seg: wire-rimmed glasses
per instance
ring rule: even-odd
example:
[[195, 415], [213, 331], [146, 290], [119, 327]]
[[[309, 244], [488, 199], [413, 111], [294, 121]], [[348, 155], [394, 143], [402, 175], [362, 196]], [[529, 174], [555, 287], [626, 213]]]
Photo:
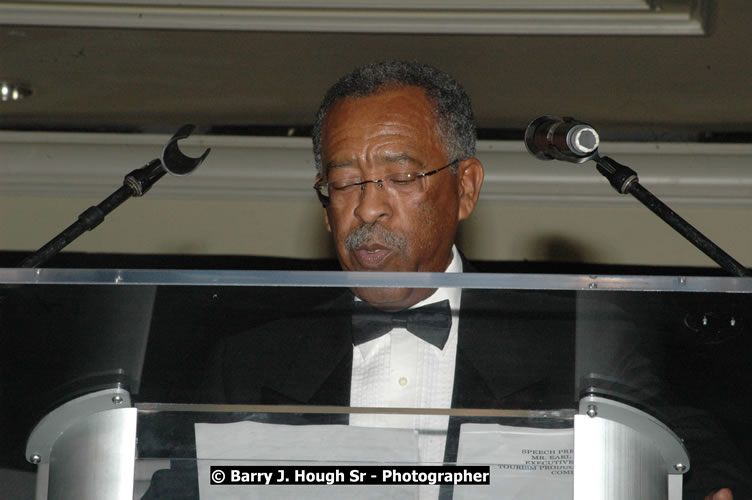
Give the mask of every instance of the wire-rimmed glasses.
[[366, 180], [361, 177], [351, 177], [329, 180], [322, 180], [313, 185], [322, 204], [325, 209], [332, 204], [339, 204], [347, 201], [366, 189], [366, 185], [370, 183], [376, 184], [378, 188], [382, 189], [386, 187], [388, 191], [398, 194], [409, 194], [419, 192], [423, 189], [423, 184], [418, 180], [435, 174], [457, 164], [461, 160], [457, 159], [437, 169], [426, 172], [410, 171], [395, 172], [383, 176], [379, 179]]

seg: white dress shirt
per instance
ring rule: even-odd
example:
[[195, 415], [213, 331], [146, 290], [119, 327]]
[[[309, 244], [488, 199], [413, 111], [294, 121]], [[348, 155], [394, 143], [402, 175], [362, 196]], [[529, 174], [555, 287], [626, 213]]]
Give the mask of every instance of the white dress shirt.
[[[457, 345], [461, 288], [439, 288], [429, 297], [410, 308], [418, 307], [448, 299], [452, 313], [452, 323], [450, 333], [444, 348], [440, 349], [420, 339], [403, 328], [396, 328], [382, 336], [353, 348], [353, 355], [350, 406], [358, 407], [451, 408]], [[350, 418], [350, 425], [372, 427], [407, 428], [418, 430], [419, 456], [423, 464], [439, 464], [443, 461], [448, 421], [448, 416], [417, 415], [352, 414]], [[457, 249], [453, 247], [453, 258], [446, 272], [462, 272], [462, 262]]]

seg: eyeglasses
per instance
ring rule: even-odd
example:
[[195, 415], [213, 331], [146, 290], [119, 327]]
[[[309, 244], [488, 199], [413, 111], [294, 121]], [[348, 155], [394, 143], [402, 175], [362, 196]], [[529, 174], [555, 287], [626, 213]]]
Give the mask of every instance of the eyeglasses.
[[450, 167], [457, 165], [461, 161], [457, 159], [442, 167], [426, 172], [405, 171], [385, 175], [381, 179], [365, 180], [360, 177], [351, 177], [326, 181], [322, 179], [313, 186], [323, 207], [326, 208], [332, 204], [340, 204], [353, 198], [360, 192], [365, 190], [368, 183], [375, 183], [380, 190], [386, 186], [389, 192], [400, 194], [409, 194], [421, 192], [424, 184], [415, 181], [435, 174]]

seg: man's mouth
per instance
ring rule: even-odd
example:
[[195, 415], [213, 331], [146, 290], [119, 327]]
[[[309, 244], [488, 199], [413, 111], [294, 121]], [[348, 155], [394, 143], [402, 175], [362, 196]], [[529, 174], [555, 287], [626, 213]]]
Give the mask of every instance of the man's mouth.
[[380, 269], [393, 250], [391, 248], [378, 244], [369, 244], [358, 247], [353, 251], [357, 261], [364, 270], [376, 270]]

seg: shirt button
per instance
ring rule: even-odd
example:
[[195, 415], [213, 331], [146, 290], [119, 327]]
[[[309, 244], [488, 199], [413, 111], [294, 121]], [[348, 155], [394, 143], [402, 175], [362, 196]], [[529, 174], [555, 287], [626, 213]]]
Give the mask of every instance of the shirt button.
[[403, 387], [407, 385], [408, 383], [408, 379], [405, 377], [401, 377], [398, 381], [399, 385]]

